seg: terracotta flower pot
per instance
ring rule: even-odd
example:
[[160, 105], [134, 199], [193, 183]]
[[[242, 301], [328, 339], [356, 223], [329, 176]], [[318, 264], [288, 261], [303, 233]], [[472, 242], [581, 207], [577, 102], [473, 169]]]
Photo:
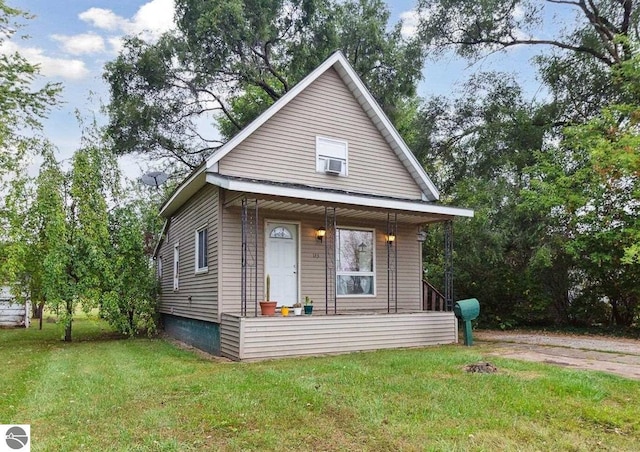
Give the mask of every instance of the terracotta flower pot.
[[261, 315], [266, 316], [274, 316], [277, 303], [276, 301], [261, 301], [260, 303], [261, 311]]

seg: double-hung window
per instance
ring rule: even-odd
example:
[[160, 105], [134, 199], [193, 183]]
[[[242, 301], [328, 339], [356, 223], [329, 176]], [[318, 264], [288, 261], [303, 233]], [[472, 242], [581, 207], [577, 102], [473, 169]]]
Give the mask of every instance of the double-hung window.
[[180, 268], [179, 245], [177, 242], [174, 246], [174, 250], [173, 271], [173, 290], [178, 292], [179, 288], [179, 272]]
[[336, 288], [338, 296], [348, 297], [359, 296], [375, 296], [376, 292], [375, 285], [375, 231], [372, 229], [338, 228], [336, 232], [336, 257], [337, 261], [336, 272], [337, 281]]
[[203, 272], [208, 270], [208, 230], [206, 226], [196, 230], [195, 236], [195, 272]]

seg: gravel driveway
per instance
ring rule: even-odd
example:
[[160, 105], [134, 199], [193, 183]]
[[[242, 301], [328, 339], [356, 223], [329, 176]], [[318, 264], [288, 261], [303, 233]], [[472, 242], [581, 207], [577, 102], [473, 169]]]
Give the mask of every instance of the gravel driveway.
[[480, 343], [491, 343], [496, 347], [492, 355], [529, 361], [541, 362], [575, 368], [607, 372], [628, 378], [640, 380], [640, 341], [631, 339], [625, 339], [543, 333], [490, 331], [474, 331], [474, 340]]

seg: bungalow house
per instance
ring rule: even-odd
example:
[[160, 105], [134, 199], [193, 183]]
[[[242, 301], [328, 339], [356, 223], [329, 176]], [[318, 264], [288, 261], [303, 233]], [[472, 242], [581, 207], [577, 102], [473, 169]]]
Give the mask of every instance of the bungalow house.
[[[457, 323], [451, 308], [451, 273], [447, 281], [446, 302], [435, 308], [423, 298], [421, 236], [423, 225], [474, 216], [472, 210], [438, 205], [439, 192], [341, 52], [335, 53], [212, 156], [180, 185], [160, 209], [166, 223], [154, 253], [161, 285], [159, 309], [167, 333], [201, 349], [238, 360], [452, 343], [457, 341]], [[271, 298], [281, 306], [289, 306], [308, 297], [314, 301], [312, 316], [261, 316], [258, 302], [264, 299], [267, 274], [271, 282]], [[450, 239], [444, 249], [450, 258]]]

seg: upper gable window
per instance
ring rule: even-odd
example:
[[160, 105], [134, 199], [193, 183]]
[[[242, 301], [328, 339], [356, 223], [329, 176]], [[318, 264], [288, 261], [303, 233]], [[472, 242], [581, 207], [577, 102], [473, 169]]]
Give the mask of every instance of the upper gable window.
[[340, 176], [348, 176], [348, 145], [347, 141], [317, 136], [316, 139], [316, 171], [318, 172]]

